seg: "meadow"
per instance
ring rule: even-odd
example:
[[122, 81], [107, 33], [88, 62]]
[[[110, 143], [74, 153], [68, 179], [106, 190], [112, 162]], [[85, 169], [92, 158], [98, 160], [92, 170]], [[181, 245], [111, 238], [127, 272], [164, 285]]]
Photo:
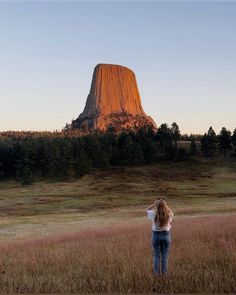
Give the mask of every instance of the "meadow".
[[[164, 293], [236, 293], [236, 232], [235, 228], [236, 220], [236, 162], [230, 158], [225, 160], [219, 159], [209, 160], [202, 159], [172, 163], [160, 163], [150, 166], [118, 168], [105, 171], [95, 170], [79, 179], [66, 182], [37, 182], [30, 186], [24, 186], [14, 181], [0, 182], [0, 293], [147, 293], [151, 292]], [[146, 216], [145, 208], [153, 202], [156, 195], [165, 196], [174, 213], [174, 221], [172, 227], [172, 245], [169, 260], [169, 276], [156, 280], [152, 271], [151, 223]]]
[[235, 245], [236, 241], [235, 222], [235, 216], [206, 216], [204, 217], [190, 217], [178, 219], [172, 225], [172, 245], [169, 257], [169, 273], [167, 277], [159, 279], [154, 277], [152, 270], [152, 251], [150, 239], [151, 232], [149, 222], [131, 223], [109, 226], [100, 229], [85, 229], [75, 234], [66, 234], [20, 241], [0, 242], [0, 263], [1, 267], [0, 288], [3, 293], [111, 293], [148, 293], [152, 292], [163, 293], [236, 293], [236, 266]]
[[120, 223], [131, 220], [141, 221], [145, 219], [144, 209], [154, 201], [156, 195], [164, 195], [175, 212], [176, 216], [223, 213], [229, 213], [236, 212], [236, 163], [235, 158], [230, 158], [223, 161], [221, 158], [212, 160], [197, 160], [178, 162], [165, 162], [147, 166], [118, 168], [105, 171], [94, 170], [93, 172], [78, 179], [66, 182], [36, 182], [28, 187], [14, 181], [8, 181], [0, 182], [0, 239], [16, 239], [29, 238], [63, 232], [76, 231], [89, 226], [100, 227], [107, 224]]

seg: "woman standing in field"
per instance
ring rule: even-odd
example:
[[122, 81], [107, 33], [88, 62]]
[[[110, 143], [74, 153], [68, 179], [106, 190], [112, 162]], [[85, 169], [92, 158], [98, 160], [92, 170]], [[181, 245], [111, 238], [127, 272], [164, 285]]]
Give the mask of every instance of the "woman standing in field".
[[[172, 210], [168, 207], [166, 202], [164, 198], [158, 198], [153, 204], [146, 209], [147, 215], [152, 221], [152, 241], [154, 261], [154, 271], [157, 276], [161, 275], [161, 274], [165, 275], [167, 273], [168, 259], [168, 255], [170, 247], [171, 241], [171, 237], [170, 233], [171, 223], [173, 219], [173, 214]], [[162, 271], [160, 271], [160, 259], [162, 256]]]

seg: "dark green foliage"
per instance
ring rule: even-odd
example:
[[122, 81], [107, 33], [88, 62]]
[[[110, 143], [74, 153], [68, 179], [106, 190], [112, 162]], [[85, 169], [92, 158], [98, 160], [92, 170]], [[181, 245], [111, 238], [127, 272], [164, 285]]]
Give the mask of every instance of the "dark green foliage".
[[104, 170], [108, 169], [110, 166], [109, 159], [105, 151], [101, 149], [99, 149], [97, 153], [97, 157], [95, 161], [94, 162], [94, 167]]
[[86, 151], [89, 159], [91, 159], [93, 167], [103, 169], [107, 169], [109, 166], [109, 158], [101, 142], [103, 138], [96, 134], [93, 134], [86, 137], [87, 146]]
[[179, 147], [178, 152], [177, 160], [182, 161], [186, 160], [187, 158], [187, 152], [185, 148], [183, 147]]
[[192, 139], [190, 145], [190, 155], [192, 155], [193, 156], [197, 154], [197, 147], [196, 140], [194, 139]]
[[0, 161], [0, 180], [4, 178], [4, 174], [2, 166], [2, 164]]
[[171, 158], [172, 156], [172, 149], [173, 151], [172, 144], [172, 132], [171, 130], [166, 123], [165, 124], [161, 124], [161, 125], [158, 129], [156, 135], [156, 140], [159, 144], [161, 156], [165, 158], [167, 155], [167, 158]]
[[233, 146], [234, 152], [235, 154], [236, 152], [236, 128], [235, 128], [232, 135], [231, 140]]
[[75, 160], [72, 160], [72, 166], [74, 170], [74, 173], [76, 177], [80, 177], [89, 172], [92, 164], [90, 159], [88, 157], [85, 152], [85, 143], [83, 139], [84, 138], [78, 138], [74, 140], [73, 141], [72, 148], [73, 146], [72, 153], [72, 158]]
[[138, 147], [136, 143], [135, 144], [131, 136], [133, 135], [125, 132], [123, 132], [119, 135], [118, 140], [119, 157], [120, 159], [119, 160], [122, 165], [137, 165], [140, 160], [140, 164], [144, 163], [143, 162], [143, 159], [141, 147], [140, 146]]
[[6, 142], [2, 142], [0, 145], [1, 149], [0, 150], [0, 179], [7, 178], [11, 177], [11, 176], [14, 172], [13, 167], [13, 163], [14, 159], [13, 154], [13, 150], [11, 146]]
[[112, 154], [110, 158], [110, 164], [114, 166], [118, 166], [122, 165], [121, 152], [119, 148], [117, 147], [119, 146], [115, 146], [112, 151]]
[[203, 137], [202, 136], [200, 143], [201, 141], [201, 149], [203, 153], [205, 156], [206, 157], [212, 156], [215, 152], [217, 147], [217, 137], [215, 133], [215, 132], [212, 127], [210, 127], [206, 135], [206, 132]]
[[207, 157], [209, 153], [208, 152], [208, 138], [206, 132], [201, 139], [200, 141], [201, 143], [201, 149], [203, 153], [205, 156], [206, 157]]
[[[181, 137], [178, 125], [174, 122], [170, 128], [167, 124], [163, 124], [155, 131], [149, 127], [144, 127], [136, 132], [132, 131], [124, 131], [118, 134], [114, 132], [114, 128], [108, 128], [108, 131], [104, 133], [95, 132], [91, 134], [82, 136], [79, 131], [69, 129], [54, 133], [46, 132], [4, 132], [0, 133], [0, 179], [14, 179], [21, 182], [25, 185], [33, 183], [33, 181], [42, 179], [63, 180], [80, 177], [87, 173], [92, 169], [98, 169], [103, 170], [108, 169], [112, 166], [119, 166], [123, 165], [127, 166], [149, 164], [156, 163], [161, 160], [178, 161], [186, 160], [188, 156], [194, 156], [196, 153], [196, 140], [201, 139], [201, 147], [205, 156], [213, 156], [216, 152], [216, 144], [218, 144], [219, 150], [225, 155], [232, 145], [236, 148], [236, 128], [232, 134], [223, 127], [217, 138], [213, 129], [210, 127], [207, 133], [200, 138], [199, 135], [191, 135], [187, 137]], [[187, 155], [186, 147], [178, 143], [181, 138], [191, 141], [189, 153]]]
[[219, 135], [218, 136], [218, 145], [219, 151], [223, 153], [224, 156], [226, 156], [227, 151], [231, 150], [232, 149], [231, 140], [231, 132], [224, 127], [221, 130]]
[[23, 185], [28, 185], [33, 184], [33, 175], [29, 165], [27, 163], [22, 169], [22, 174], [21, 172], [22, 177], [21, 182]]
[[123, 156], [125, 160], [124, 164], [131, 165], [142, 165], [144, 162], [144, 160], [141, 146], [137, 143], [133, 142], [130, 143], [125, 145], [124, 148], [123, 153], [124, 151]]
[[158, 129], [156, 135], [156, 141], [158, 142], [159, 146], [159, 150], [160, 154], [159, 158], [166, 160], [175, 160], [179, 159], [179, 152], [178, 143], [177, 143], [180, 138], [180, 132], [179, 127], [176, 122], [172, 123], [171, 127], [169, 127], [166, 123], [161, 125]]
[[144, 158], [146, 164], [149, 164], [158, 162], [159, 155], [158, 150], [158, 144], [150, 138], [145, 138], [147, 139], [143, 140], [141, 144], [143, 152]]
[[177, 142], [180, 138], [180, 132], [179, 127], [176, 122], [173, 122], [171, 126], [171, 133], [172, 141], [174, 141], [174, 144], [176, 150], [177, 148]]

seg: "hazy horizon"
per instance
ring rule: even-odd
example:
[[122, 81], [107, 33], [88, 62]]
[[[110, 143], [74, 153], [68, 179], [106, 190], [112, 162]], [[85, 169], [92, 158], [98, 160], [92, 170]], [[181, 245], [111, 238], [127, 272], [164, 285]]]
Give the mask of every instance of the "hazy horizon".
[[127, 2], [30, 2], [0, 2], [0, 34], [1, 38], [0, 59], [0, 131], [14, 130], [43, 131], [60, 130], [83, 111], [90, 86], [94, 67], [100, 63], [120, 64], [129, 68], [135, 72], [144, 110], [157, 124], [177, 122], [182, 133], [204, 134], [211, 125], [217, 134], [223, 126], [232, 131], [236, 128], [235, 110], [236, 106], [236, 33], [236, 2]]

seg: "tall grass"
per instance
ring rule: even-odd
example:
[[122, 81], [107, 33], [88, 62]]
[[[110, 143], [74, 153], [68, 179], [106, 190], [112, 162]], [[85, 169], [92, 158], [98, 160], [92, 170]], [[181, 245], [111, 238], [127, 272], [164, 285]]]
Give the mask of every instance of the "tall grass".
[[175, 221], [172, 226], [172, 242], [169, 259], [169, 273], [166, 278], [158, 279], [153, 276], [152, 265], [151, 224], [147, 223], [117, 225], [101, 229], [88, 229], [77, 233], [73, 233], [22, 241], [0, 242], [0, 291], [6, 293], [90, 293], [94, 292], [103, 293], [142, 293], [152, 292], [153, 288], [159, 293], [231, 293], [236, 292], [236, 246], [235, 216], [219, 216], [188, 218], [182, 218]]

